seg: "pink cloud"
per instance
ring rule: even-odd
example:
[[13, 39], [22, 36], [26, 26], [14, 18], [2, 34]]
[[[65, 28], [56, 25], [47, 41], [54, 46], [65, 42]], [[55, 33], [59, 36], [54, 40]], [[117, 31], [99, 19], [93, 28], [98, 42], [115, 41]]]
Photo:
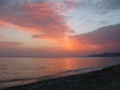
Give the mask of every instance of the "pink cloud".
[[57, 12], [55, 10], [49, 3], [41, 1], [42, 2], [34, 3], [26, 2], [28, 3], [22, 3], [18, 2], [18, 5], [12, 5], [10, 2], [6, 4], [3, 7], [5, 8], [1, 9], [0, 16], [0, 20], [6, 22], [13, 24], [20, 27], [21, 28], [27, 28], [23, 30], [28, 31], [34, 34], [41, 34], [41, 32], [44, 37], [54, 38], [63, 37], [64, 37], [64, 36], [66, 32], [70, 32], [72, 31], [70, 27], [69, 26], [68, 27], [64, 18], [65, 17], [61, 15]]

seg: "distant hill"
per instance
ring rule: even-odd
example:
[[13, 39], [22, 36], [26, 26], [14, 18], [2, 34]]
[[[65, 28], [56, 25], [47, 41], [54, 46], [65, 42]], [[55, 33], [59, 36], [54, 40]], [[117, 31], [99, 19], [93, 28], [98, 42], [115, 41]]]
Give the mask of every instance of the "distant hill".
[[103, 53], [97, 54], [89, 55], [89, 57], [120, 57], [120, 52], [115, 52], [111, 53], [107, 52], [108, 53]]

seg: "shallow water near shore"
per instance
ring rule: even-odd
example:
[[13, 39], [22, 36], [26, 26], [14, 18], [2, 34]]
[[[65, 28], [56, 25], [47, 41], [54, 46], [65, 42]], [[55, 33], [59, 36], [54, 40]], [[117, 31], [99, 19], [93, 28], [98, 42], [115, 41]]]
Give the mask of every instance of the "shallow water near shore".
[[120, 64], [120, 58], [111, 58], [107, 57], [101, 58], [96, 57], [96, 58], [91, 57], [73, 58], [16, 58], [10, 57], [12, 58], [7, 57], [4, 57], [0, 58], [0, 88], [1, 88], [7, 87], [14, 86], [31, 83], [31, 82], [35, 82], [43, 79], [50, 78], [49, 76], [54, 75], [61, 75], [61, 76], [74, 74], [78, 73], [82, 73], [89, 72], [95, 70], [101, 69], [101, 68], [118, 64]]

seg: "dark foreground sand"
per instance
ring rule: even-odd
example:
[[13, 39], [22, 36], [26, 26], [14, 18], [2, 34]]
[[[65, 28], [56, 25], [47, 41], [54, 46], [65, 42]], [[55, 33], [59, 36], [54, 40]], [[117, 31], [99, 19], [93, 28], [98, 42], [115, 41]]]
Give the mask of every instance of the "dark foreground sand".
[[1, 89], [4, 90], [120, 90], [120, 65], [116, 65], [116, 66], [109, 67], [99, 71], [96, 71], [84, 74], [78, 75], [69, 76], [56, 79], [46, 80], [31, 84], [22, 86], [8, 88], [6, 89]]

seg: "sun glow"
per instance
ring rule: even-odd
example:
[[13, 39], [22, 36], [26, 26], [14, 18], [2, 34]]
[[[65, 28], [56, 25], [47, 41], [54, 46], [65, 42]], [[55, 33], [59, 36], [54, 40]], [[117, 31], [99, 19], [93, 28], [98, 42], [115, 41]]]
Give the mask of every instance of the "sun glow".
[[63, 48], [67, 50], [74, 50], [74, 48], [73, 44], [74, 44], [72, 39], [68, 36], [65, 36], [63, 43]]
[[69, 38], [70, 37], [67, 37], [64, 43], [65, 43], [65, 46], [67, 50], [72, 50], [73, 49], [72, 44]]

